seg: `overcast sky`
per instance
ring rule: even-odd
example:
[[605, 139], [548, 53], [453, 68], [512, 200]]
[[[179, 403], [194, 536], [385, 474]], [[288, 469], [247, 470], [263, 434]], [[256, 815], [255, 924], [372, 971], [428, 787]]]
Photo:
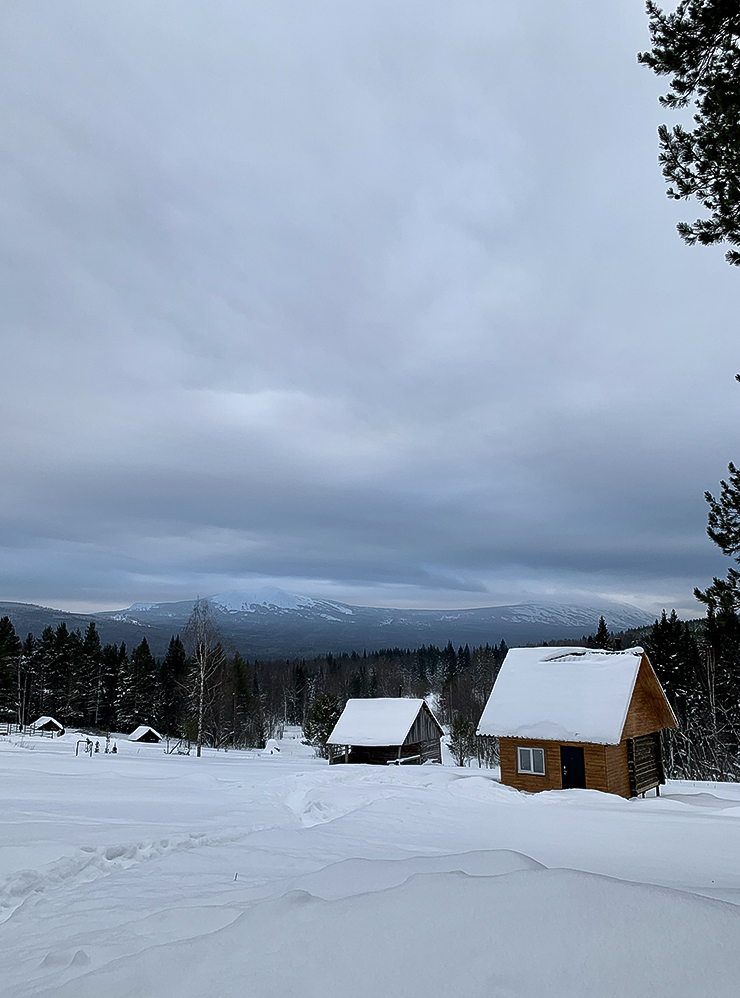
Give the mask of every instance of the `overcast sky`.
[[656, 125], [671, 119], [655, 99], [666, 89], [634, 56], [649, 45], [642, 0], [310, 0], [64, 0], [5, 0], [0, 9], [0, 241], [2, 245], [0, 427], [0, 598], [82, 609], [124, 606], [135, 600], [183, 599], [270, 582], [289, 590], [376, 605], [474, 606], [528, 599], [622, 598], [652, 610], [674, 606], [697, 613], [691, 590], [727, 568], [706, 535], [705, 489], [715, 490], [729, 459], [740, 459], [739, 271], [724, 264], [722, 249], [687, 248], [675, 234], [676, 221], [696, 218], [697, 207], [667, 200], [657, 161]]

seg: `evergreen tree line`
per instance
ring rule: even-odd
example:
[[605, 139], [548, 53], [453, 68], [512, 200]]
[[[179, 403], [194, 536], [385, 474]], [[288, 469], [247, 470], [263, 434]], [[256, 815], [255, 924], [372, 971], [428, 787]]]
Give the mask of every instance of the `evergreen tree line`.
[[[189, 652], [180, 636], [173, 636], [163, 659], [154, 658], [145, 638], [129, 652], [124, 643], [103, 645], [93, 621], [83, 633], [69, 630], [65, 623], [46, 628], [38, 639], [31, 635], [21, 641], [9, 617], [0, 619], [0, 721], [28, 725], [43, 715], [51, 715], [67, 726], [98, 732], [114, 731], [129, 732], [139, 724], [150, 724], [167, 737], [196, 739], [202, 713], [202, 744], [218, 747], [261, 747], [286, 724], [299, 725], [311, 733], [311, 714], [331, 717], [351, 698], [395, 696], [431, 697], [442, 722], [451, 723], [456, 716], [465, 718], [474, 730], [507, 650], [505, 643], [474, 648], [430, 645], [413, 650], [398, 648], [305, 658], [247, 662], [238, 651], [226, 652], [217, 637], [207, 651], [208, 663], [204, 670], [195, 645]], [[316, 729], [312, 739], [319, 748], [326, 733]]]
[[[145, 638], [129, 653], [124, 643], [102, 645], [95, 623], [91, 622], [84, 633], [69, 630], [65, 623], [45, 628], [39, 639], [30, 634], [21, 642], [9, 617], [0, 618], [0, 721], [28, 725], [44, 714], [52, 716], [65, 725], [95, 732], [117, 731], [130, 732], [139, 724], [151, 725], [167, 737], [195, 739], [195, 718], [198, 704], [193, 662], [179, 636], [172, 637], [166, 655], [161, 660], [155, 659]], [[208, 744], [264, 745], [265, 727], [257, 674], [237, 652], [227, 657], [218, 647], [205, 708], [206, 738]]]

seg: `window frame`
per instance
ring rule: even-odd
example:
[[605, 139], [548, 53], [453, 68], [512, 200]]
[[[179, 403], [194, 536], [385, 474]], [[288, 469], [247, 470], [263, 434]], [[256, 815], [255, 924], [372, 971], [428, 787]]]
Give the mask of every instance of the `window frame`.
[[[517, 745], [517, 770], [519, 774], [526, 775], [530, 775], [540, 777], [546, 777], [546, 753], [544, 749], [540, 747], [521, 745]], [[522, 767], [522, 762], [520, 752], [523, 750], [530, 752], [530, 757], [532, 768], [526, 769]], [[534, 767], [534, 752], [540, 753], [542, 758], [542, 772], [536, 771]]]

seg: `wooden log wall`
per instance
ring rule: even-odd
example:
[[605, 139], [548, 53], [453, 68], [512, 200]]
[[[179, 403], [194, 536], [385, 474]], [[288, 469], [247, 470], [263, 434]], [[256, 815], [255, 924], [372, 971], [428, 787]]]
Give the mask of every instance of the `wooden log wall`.
[[[565, 742], [525, 739], [499, 738], [502, 783], [522, 790], [532, 792], [554, 789], [562, 789], [562, 777], [560, 753], [561, 744], [583, 748], [587, 788], [608, 791], [606, 752], [606, 746], [587, 743]], [[542, 748], [545, 754], [545, 772], [543, 776], [518, 772], [517, 750], [518, 746]]]
[[627, 754], [630, 789], [632, 797], [664, 784], [664, 774], [662, 760], [662, 750], [660, 732], [655, 732], [627, 741]]

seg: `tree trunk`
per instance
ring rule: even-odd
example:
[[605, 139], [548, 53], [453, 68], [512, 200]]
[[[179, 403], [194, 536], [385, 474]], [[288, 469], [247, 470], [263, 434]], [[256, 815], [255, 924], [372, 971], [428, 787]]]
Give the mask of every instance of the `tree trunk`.
[[205, 680], [206, 666], [205, 657], [206, 653], [205, 649], [201, 649], [199, 657], [199, 680], [198, 703], [197, 751], [196, 754], [198, 758], [201, 757], [202, 750], [203, 728], [205, 689]]

